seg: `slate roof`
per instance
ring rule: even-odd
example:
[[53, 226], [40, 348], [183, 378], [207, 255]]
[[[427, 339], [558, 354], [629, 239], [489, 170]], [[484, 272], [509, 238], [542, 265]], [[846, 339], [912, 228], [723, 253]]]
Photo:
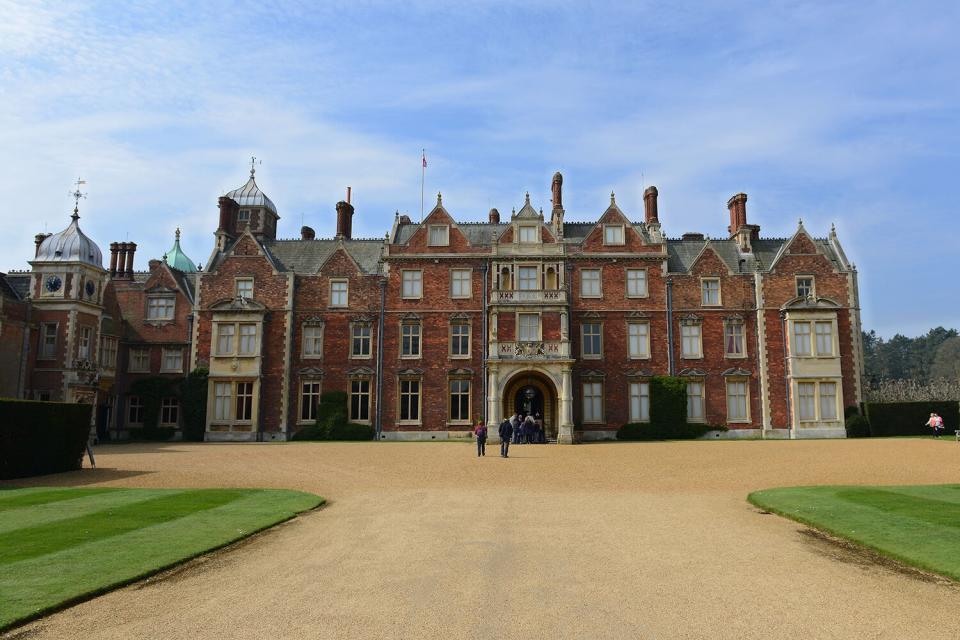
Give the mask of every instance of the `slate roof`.
[[[309, 240], [294, 239], [296, 240], [265, 240], [264, 245], [281, 271], [292, 271], [296, 273], [309, 274], [317, 273], [321, 266], [338, 247], [342, 241], [329, 239]], [[355, 260], [365, 274], [379, 274], [383, 241], [375, 239], [358, 239], [356, 240], [343, 240], [342, 244], [347, 253]]]
[[15, 288], [8, 282], [6, 274], [0, 273], [0, 296], [20, 301], [21, 297]]
[[30, 288], [31, 274], [27, 272], [19, 272], [17, 273], [8, 273], [3, 278], [5, 283], [16, 295], [21, 300], [26, 298], [29, 294]]
[[[751, 242], [753, 253], [741, 254], [735, 240], [709, 240], [710, 244], [732, 271], [752, 271], [756, 269], [756, 263], [759, 259], [761, 271], [769, 270], [777, 256], [789, 239], [779, 238], [755, 240]], [[684, 273], [688, 271], [706, 244], [707, 240], [687, 240], [667, 239], [668, 271], [672, 273]], [[840, 262], [827, 239], [814, 239], [815, 243], [836, 268], [841, 268]], [[740, 259], [745, 260], [741, 269]]]

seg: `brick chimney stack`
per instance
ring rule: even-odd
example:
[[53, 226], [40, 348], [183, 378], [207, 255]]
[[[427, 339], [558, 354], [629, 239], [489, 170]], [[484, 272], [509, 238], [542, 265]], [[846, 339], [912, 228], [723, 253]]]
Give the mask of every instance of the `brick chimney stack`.
[[133, 241], [125, 244], [126, 246], [126, 265], [124, 271], [124, 276], [128, 279], [132, 279], [133, 273], [134, 257], [137, 246]]
[[352, 217], [354, 213], [354, 208], [349, 202], [341, 201], [336, 204], [337, 220], [337, 230], [336, 237], [348, 240], [352, 238]]
[[119, 243], [113, 241], [110, 245], [111, 258], [110, 261], [110, 277], [115, 278], [117, 274], [117, 263], [119, 247]]
[[655, 186], [651, 186], [646, 188], [643, 195], [645, 207], [645, 220], [646, 224], [659, 224], [658, 213], [658, 204], [657, 200], [658, 196], [658, 191]]
[[315, 231], [311, 227], [307, 226], [302, 226], [301, 231], [301, 240], [315, 240]]
[[496, 208], [492, 208], [489, 212], [489, 224], [500, 224], [500, 216], [499, 212]]
[[746, 208], [747, 194], [741, 192], [736, 194], [729, 199], [727, 204], [730, 218], [730, 225], [727, 230], [732, 237], [741, 227], [747, 224]]

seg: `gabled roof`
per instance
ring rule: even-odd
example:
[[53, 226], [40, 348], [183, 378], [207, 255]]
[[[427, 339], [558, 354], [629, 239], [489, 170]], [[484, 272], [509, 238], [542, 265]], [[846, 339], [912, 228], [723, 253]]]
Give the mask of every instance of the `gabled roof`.
[[[778, 237], [778, 239], [761, 239], [751, 241], [752, 253], [741, 253], [736, 240], [730, 239], [709, 241], [711, 246], [733, 272], [756, 270], [758, 260], [761, 271], [769, 271], [777, 258], [790, 240]], [[688, 240], [668, 239], [667, 243], [668, 263], [668, 271], [674, 273], [685, 273], [689, 271], [706, 244], [707, 240]], [[816, 246], [820, 249], [836, 268], [843, 269], [827, 239], [813, 239]], [[740, 262], [741, 258], [745, 261], [741, 267]]]
[[380, 273], [380, 260], [382, 253], [383, 241], [375, 239], [339, 240], [322, 239], [320, 240], [279, 240], [265, 241], [264, 246], [273, 257], [281, 271], [292, 271], [299, 274], [315, 274], [341, 244], [345, 251], [357, 264], [363, 273], [370, 275]]

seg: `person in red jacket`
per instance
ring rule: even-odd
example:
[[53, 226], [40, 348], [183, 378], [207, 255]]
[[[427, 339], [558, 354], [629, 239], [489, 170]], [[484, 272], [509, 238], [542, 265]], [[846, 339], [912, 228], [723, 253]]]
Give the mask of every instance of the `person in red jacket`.
[[937, 413], [933, 412], [930, 416], [929, 420], [925, 424], [926, 426], [930, 426], [933, 430], [935, 438], [939, 438], [940, 433], [944, 427], [943, 419]]
[[478, 457], [485, 456], [485, 445], [488, 433], [487, 428], [482, 420], [477, 423], [477, 425], [473, 431], [477, 441], [477, 453]]

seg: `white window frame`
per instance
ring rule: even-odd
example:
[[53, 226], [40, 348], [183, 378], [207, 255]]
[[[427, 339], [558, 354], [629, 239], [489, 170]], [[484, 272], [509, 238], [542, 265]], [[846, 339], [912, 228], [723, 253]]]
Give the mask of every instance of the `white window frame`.
[[[161, 368], [161, 372], [183, 372], [183, 347], [162, 347]], [[169, 361], [175, 353], [176, 359], [179, 364], [171, 367]]]
[[[400, 357], [403, 359], [418, 359], [422, 358], [423, 350], [423, 325], [421, 321], [402, 320], [400, 324]], [[409, 342], [410, 347], [409, 351], [405, 352], [405, 345]]]
[[[603, 224], [603, 244], [609, 246], [621, 246], [625, 245], [625, 229], [623, 224]], [[611, 239], [607, 233], [614, 231], [619, 231], [619, 239]]]
[[582, 381], [582, 405], [583, 423], [588, 424], [600, 424], [604, 423], [604, 410], [603, 381], [599, 380], [588, 380]]
[[[813, 322], [809, 320], [793, 320], [791, 330], [791, 355], [795, 357], [813, 357]], [[801, 334], [797, 329], [801, 327], [805, 327], [805, 333]]]
[[[727, 412], [727, 421], [730, 423], [750, 423], [750, 383], [748, 378], [738, 377], [728, 377], [725, 381]], [[739, 411], [734, 412], [735, 407], [734, 403], [739, 401], [742, 397], [742, 416]], [[738, 393], [742, 387], [743, 395]]]
[[244, 276], [246, 277], [235, 277], [235, 298], [240, 299], [252, 300], [254, 291], [254, 277]]
[[[472, 322], [461, 320], [455, 320], [449, 324], [449, 338], [448, 343], [449, 357], [452, 359], [468, 359], [471, 357], [472, 349], [471, 345], [472, 341]], [[465, 337], [466, 353], [455, 353], [454, 345], [457, 340], [462, 348]], [[455, 331], [455, 327], [458, 328], [462, 327], [466, 329], [466, 335], [464, 336], [457, 331]]]
[[[599, 299], [603, 297], [602, 284], [602, 270], [595, 268], [582, 268], [580, 271], [580, 298]], [[590, 285], [588, 292], [588, 281]], [[587, 274], [591, 274], [588, 279]], [[595, 284], [595, 292], [593, 290]]]
[[329, 306], [338, 308], [349, 307], [349, 281], [346, 279], [339, 278], [337, 279], [331, 279], [329, 283]]
[[629, 423], [646, 423], [650, 421], [650, 386], [648, 381], [631, 381], [628, 385], [629, 411]]
[[[127, 397], [127, 424], [130, 426], [143, 426], [143, 422], [145, 407], [142, 396], [137, 395], [131, 395]], [[137, 421], [133, 419], [134, 409], [138, 409], [140, 419]]]
[[[648, 269], [626, 269], [626, 298], [646, 298], [649, 296], [648, 273]], [[631, 292], [631, 288], [639, 289], [642, 283], [642, 292], [637, 291]]]
[[[538, 342], [542, 340], [542, 326], [540, 313], [536, 313], [518, 312], [516, 319], [516, 338], [517, 342]], [[524, 338], [522, 322], [523, 317], [536, 317], [537, 330], [536, 337], [530, 338], [525, 336]]]
[[318, 409], [322, 392], [322, 381], [314, 378], [310, 378], [300, 380], [300, 395], [298, 419], [298, 424], [310, 424], [316, 422]]
[[[687, 381], [687, 422], [702, 423], [706, 422], [705, 385], [705, 380], [701, 379], [692, 379]], [[699, 405], [699, 411], [700, 415], [693, 415], [696, 413], [690, 410], [696, 405]], [[700, 393], [691, 393], [691, 385], [696, 385], [695, 389]]]
[[236, 347], [237, 345], [237, 355], [241, 357], [253, 357], [259, 355], [260, 333], [257, 323], [246, 323], [242, 322], [238, 323]]
[[[628, 353], [630, 359], [650, 359], [650, 322], [646, 321], [631, 321], [627, 323]], [[635, 331], [635, 327], [644, 327], [644, 332]]]
[[[452, 377], [448, 379], [447, 390], [447, 406], [448, 404], [447, 419], [449, 424], [471, 424], [472, 418], [472, 379], [464, 377]], [[455, 392], [453, 388], [455, 383], [459, 385], [466, 383], [466, 392], [461, 389], [456, 390], [456, 396], [459, 398], [465, 395], [467, 400], [467, 407], [466, 416], [462, 416], [454, 417], [454, 399]]]
[[223, 382], [217, 381], [214, 385], [213, 410], [213, 423], [225, 423], [232, 422], [234, 407], [234, 395], [235, 389], [233, 381], [227, 381]]
[[[407, 425], [417, 425], [422, 424], [422, 414], [423, 382], [421, 377], [413, 377], [403, 376], [398, 379], [398, 385], [397, 400], [398, 398], [397, 416], [398, 424]], [[416, 418], [411, 418], [408, 411], [415, 406], [408, 401], [412, 396], [416, 396]], [[409, 385], [408, 391], [404, 392], [404, 382], [408, 385], [417, 384], [415, 393]], [[408, 414], [408, 418], [402, 418], [403, 410], [405, 403], [405, 398], [407, 398], [406, 403]]]
[[[540, 275], [538, 266], [528, 265], [519, 265], [516, 269], [516, 285], [515, 290], [534, 291], [540, 289]], [[534, 286], [526, 286], [531, 283]]]
[[[354, 359], [370, 359], [372, 352], [372, 324], [368, 322], [353, 322], [350, 326], [350, 357]], [[356, 340], [360, 341], [361, 346], [366, 345], [365, 353], [362, 348], [359, 354], [355, 353], [354, 346]], [[366, 328], [366, 336], [358, 330]]]
[[[815, 276], [811, 275], [798, 275], [795, 277], [796, 285], [796, 294], [798, 298], [815, 297], [816, 295], [816, 285]], [[801, 281], [805, 280], [809, 280], [809, 291], [806, 295], [801, 293]]]
[[[825, 422], [836, 423], [840, 421], [841, 412], [839, 407], [842, 388], [840, 380], [828, 379], [830, 380], [801, 380], [797, 382], [796, 391], [796, 411], [797, 421], [801, 423], [816, 423]], [[825, 397], [822, 391], [823, 385], [830, 385], [833, 389], [832, 417], [824, 416], [823, 403]], [[809, 401], [812, 413], [807, 414], [805, 403]]]
[[[686, 323], [681, 323], [680, 329], [681, 339], [681, 358], [686, 359], [703, 359], [703, 336], [702, 323], [696, 322], [688, 322]], [[688, 347], [692, 345], [692, 340], [696, 338], [696, 351], [691, 351]], [[687, 335], [692, 333], [696, 328], [696, 335]]]
[[[703, 277], [701, 280], [701, 305], [705, 307], [716, 307], [722, 305], [722, 290], [720, 278], [716, 277]], [[716, 284], [716, 301], [708, 301], [708, 294], [713, 292], [708, 288], [708, 284]]]
[[305, 359], [322, 359], [323, 353], [324, 325], [321, 323], [303, 323], [302, 328], [301, 357]]
[[[145, 347], [131, 347], [128, 352], [128, 372], [133, 373], [150, 373], [150, 349]], [[143, 362], [143, 366], [138, 366]], [[138, 355], [143, 357], [137, 357]]]
[[58, 332], [58, 323], [42, 323], [40, 339], [40, 354], [38, 359], [47, 360], [56, 359], [59, 335]]
[[77, 359], [87, 361], [91, 360], [92, 350], [92, 328], [83, 326], [81, 326], [78, 333], [77, 352]]
[[147, 296], [146, 320], [151, 321], [169, 321], [173, 320], [175, 316], [176, 296], [172, 294], [155, 295], [151, 294]]
[[[814, 355], [817, 357], [834, 357], [835, 351], [834, 338], [835, 334], [832, 320], [828, 321], [815, 321], [813, 324], [813, 337]], [[821, 328], [827, 328], [826, 332], [821, 333]], [[826, 346], [826, 351], [820, 348]], [[820, 339], [824, 337], [825, 341]]]
[[[233, 395], [234, 400], [233, 407], [233, 422], [240, 424], [252, 424], [255, 407], [254, 399], [255, 397], [255, 384], [251, 381], [235, 381]], [[241, 418], [237, 410], [237, 406], [242, 398], [249, 398], [250, 405], [249, 410], [249, 415]], [[249, 385], [249, 394], [240, 395], [240, 385]]]
[[219, 356], [227, 356], [232, 355], [236, 352], [237, 334], [237, 330], [236, 323], [230, 322], [218, 322], [216, 325], [216, 338], [215, 351], [214, 355]]
[[[539, 225], [520, 224], [517, 228], [518, 240], [519, 243], [528, 244], [540, 243], [539, 229]], [[529, 234], [532, 237], [524, 237]]]
[[100, 363], [103, 368], [112, 370], [116, 369], [118, 349], [118, 338], [110, 336], [101, 336], [100, 359]]
[[407, 269], [401, 271], [401, 297], [404, 299], [422, 299], [423, 295], [423, 271], [419, 269]]
[[165, 427], [175, 427], [179, 425], [180, 404], [179, 399], [174, 396], [166, 396], [161, 398], [161, 404], [159, 421], [159, 425]]
[[[726, 358], [733, 358], [742, 359], [747, 357], [746, 346], [746, 338], [745, 323], [738, 321], [725, 321], [723, 339], [724, 353]], [[736, 338], [739, 337], [740, 353], [731, 352], [730, 348], [730, 342], [731, 336], [736, 343]]]
[[[603, 322], [591, 319], [581, 324], [581, 359], [603, 359]], [[589, 336], [598, 338], [598, 353], [588, 353], [587, 346], [587, 334], [586, 330], [588, 326], [592, 327], [596, 326], [599, 331], [595, 333], [591, 330]]]
[[456, 299], [468, 299], [472, 297], [472, 269], [450, 269], [450, 297]]
[[[449, 246], [449, 232], [450, 228], [449, 225], [428, 225], [428, 246]], [[435, 241], [434, 234], [436, 232], [442, 232], [444, 237], [438, 241]]]
[[[350, 422], [364, 424], [369, 424], [371, 421], [371, 398], [372, 380], [368, 377], [353, 377], [348, 380], [350, 385], [348, 395], [348, 418]], [[354, 399], [358, 397], [358, 409], [365, 408], [366, 419], [354, 413]], [[364, 382], [366, 385], [366, 391], [362, 390]], [[359, 385], [356, 389], [353, 385]]]

